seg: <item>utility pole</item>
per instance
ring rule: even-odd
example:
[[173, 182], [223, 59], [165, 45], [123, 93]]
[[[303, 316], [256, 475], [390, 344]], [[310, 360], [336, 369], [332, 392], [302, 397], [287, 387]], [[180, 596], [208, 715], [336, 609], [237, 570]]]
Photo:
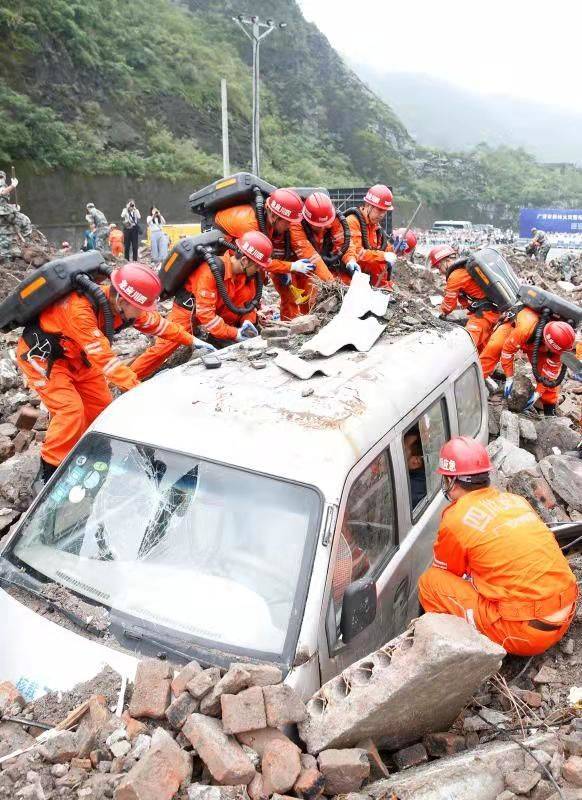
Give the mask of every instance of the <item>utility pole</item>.
[[[268, 19], [262, 23], [257, 15], [247, 16], [240, 14], [232, 18], [250, 40], [252, 44], [252, 54], [253, 58], [252, 73], [253, 84], [252, 89], [253, 106], [252, 111], [252, 173], [260, 177], [260, 95], [259, 68], [260, 42], [277, 27], [281, 29], [287, 28], [287, 24], [283, 22], [275, 23], [273, 19]], [[245, 26], [249, 26], [251, 30], [250, 34]]]
[[229, 144], [228, 112], [227, 89], [227, 84], [225, 79], [221, 79], [221, 97], [222, 119], [222, 140], [223, 162], [223, 177], [228, 177], [230, 173]]

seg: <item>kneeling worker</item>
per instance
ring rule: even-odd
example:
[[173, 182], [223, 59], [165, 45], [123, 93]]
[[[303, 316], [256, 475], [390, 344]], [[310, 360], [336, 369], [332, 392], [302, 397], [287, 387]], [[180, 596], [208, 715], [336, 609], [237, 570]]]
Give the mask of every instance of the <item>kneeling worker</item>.
[[[208, 263], [204, 262], [195, 268], [186, 281], [179, 301], [175, 299], [168, 318], [190, 331], [198, 327], [211, 344], [217, 347], [223, 347], [258, 335], [256, 309], [244, 314], [234, 313], [226, 304], [219, 291], [215, 277]], [[273, 246], [270, 240], [259, 231], [248, 231], [235, 241], [236, 252], [228, 252], [219, 260], [224, 270], [223, 281], [227, 296], [235, 306], [242, 307], [252, 300], [256, 292], [256, 275], [259, 269], [269, 269]], [[178, 348], [179, 344], [166, 341], [160, 338], [130, 365], [140, 379], [144, 379], [160, 368], [166, 359]]]
[[469, 436], [452, 437], [441, 449], [438, 472], [442, 475], [442, 491], [451, 504], [443, 513], [434, 550], [433, 564], [419, 579], [419, 599], [425, 611], [450, 614], [462, 617], [490, 639], [504, 647], [508, 653], [528, 656], [544, 652], [564, 636], [573, 618], [578, 591], [575, 578], [553, 535], [524, 498], [490, 487], [491, 462], [484, 446]]
[[[26, 325], [17, 347], [17, 362], [31, 388], [37, 392], [50, 414], [50, 423], [41, 450], [41, 472], [46, 482], [92, 422], [112, 400], [108, 381], [127, 391], [139, 383], [137, 376], [113, 351], [105, 333], [105, 319], [102, 310], [96, 311], [89, 298], [83, 294], [72, 292], [42, 311], [35, 322]], [[112, 311], [114, 331], [130, 324], [144, 334], [157, 335], [174, 343], [192, 346], [195, 338], [182, 327], [162, 317], [155, 309], [162, 288], [158, 276], [146, 265], [131, 261], [111, 273], [111, 285], [101, 287]]]

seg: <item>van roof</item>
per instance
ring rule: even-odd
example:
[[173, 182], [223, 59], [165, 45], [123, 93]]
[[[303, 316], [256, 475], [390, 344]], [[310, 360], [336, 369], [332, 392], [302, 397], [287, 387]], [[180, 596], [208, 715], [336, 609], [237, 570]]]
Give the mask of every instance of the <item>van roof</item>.
[[471, 337], [461, 328], [453, 326], [435, 329], [427, 328], [392, 341], [384, 334], [368, 353], [343, 350], [325, 361], [340, 371], [335, 377], [317, 376], [304, 381], [277, 367], [275, 359], [267, 356], [267, 367], [257, 370], [252, 367], [244, 344], [232, 347], [220, 369], [207, 371], [199, 361], [169, 369], [118, 398], [98, 418], [91, 429], [115, 436], [317, 486], [329, 502], [337, 502], [347, 473], [367, 451], [439, 384], [475, 355]]

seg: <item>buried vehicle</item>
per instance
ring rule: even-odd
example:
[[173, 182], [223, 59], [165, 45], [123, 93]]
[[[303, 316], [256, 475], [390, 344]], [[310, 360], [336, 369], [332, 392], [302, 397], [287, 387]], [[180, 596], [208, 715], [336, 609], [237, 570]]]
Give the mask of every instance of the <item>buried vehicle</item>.
[[[96, 420], [34, 502], [9, 539], [0, 556], [0, 606], [5, 640], [14, 643], [0, 652], [0, 675], [32, 696], [48, 689], [65, 689], [94, 675], [105, 662], [131, 678], [138, 658], [144, 655], [224, 667], [237, 660], [278, 664], [289, 683], [306, 698], [342, 669], [397, 635], [418, 612], [417, 580], [432, 559], [432, 545], [444, 503], [436, 471], [439, 449], [451, 435], [466, 434], [487, 442], [486, 394], [473, 344], [465, 331], [455, 326], [428, 327], [393, 340], [385, 335], [366, 353], [343, 350], [324, 362], [329, 375], [302, 381], [268, 359], [263, 369], [255, 370], [252, 362], [263, 339], [236, 346], [221, 354], [221, 369], [207, 371], [199, 361], [165, 371], [117, 399]], [[63, 594], [73, 599], [60, 624], [48, 620], [43, 594], [56, 583], [61, 604]], [[108, 629], [95, 636], [91, 606], [108, 617]], [[52, 618], [58, 620], [60, 604], [54, 600]]]

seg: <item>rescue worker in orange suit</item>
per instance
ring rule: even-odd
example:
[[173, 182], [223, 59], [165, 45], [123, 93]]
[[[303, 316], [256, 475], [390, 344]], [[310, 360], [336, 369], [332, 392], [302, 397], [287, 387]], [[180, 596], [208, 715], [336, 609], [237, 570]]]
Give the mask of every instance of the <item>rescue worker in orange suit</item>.
[[364, 202], [356, 214], [351, 214], [347, 216], [348, 225], [350, 230], [352, 247], [358, 264], [362, 272], [370, 275], [370, 286], [379, 288], [392, 289], [392, 284], [390, 279], [392, 268], [397, 259], [391, 244], [386, 243], [383, 248], [383, 233], [381, 225], [386, 216], [387, 212], [393, 210], [393, 194], [386, 185], [377, 184], [369, 189], [364, 198]]
[[[512, 392], [515, 369], [514, 361], [517, 353], [522, 350], [533, 364], [534, 338], [541, 318], [539, 313], [525, 306], [513, 320], [501, 324], [492, 334], [487, 345], [480, 355], [480, 360], [485, 380], [489, 379], [499, 361], [506, 378], [504, 388], [504, 396], [507, 400]], [[554, 382], [558, 380], [562, 369], [560, 354], [574, 348], [576, 334], [573, 328], [565, 321], [550, 321], [543, 328], [542, 339], [539, 349], [536, 369], [546, 380]], [[545, 416], [554, 416], [559, 398], [559, 384], [549, 388], [539, 381], [526, 403], [523, 410], [529, 410], [541, 399]]]
[[[280, 315], [282, 320], [290, 320], [300, 313], [296, 298], [301, 294], [297, 286], [297, 277], [309, 275], [314, 269], [314, 265], [307, 259], [293, 259], [288, 247], [290, 225], [300, 222], [302, 218], [303, 200], [294, 190], [282, 188], [274, 191], [265, 201], [265, 209], [266, 233], [273, 245], [273, 257], [270, 263], [269, 274], [280, 297]], [[255, 209], [251, 204], [245, 204], [218, 211], [215, 216], [214, 225], [225, 233], [231, 243], [248, 231], [259, 231], [259, 225]]]
[[[218, 347], [223, 347], [258, 335], [256, 308], [244, 314], [234, 313], [226, 304], [219, 291], [216, 280], [209, 264], [203, 261], [190, 275], [185, 283], [183, 297], [179, 304], [175, 299], [169, 318], [188, 330], [193, 330], [199, 327], [210, 342]], [[256, 275], [259, 269], [269, 269], [273, 243], [259, 231], [249, 231], [235, 242], [237, 249], [235, 253], [228, 252], [221, 258], [224, 269], [223, 283], [230, 301], [237, 307], [243, 307], [253, 300], [256, 293]], [[140, 355], [130, 366], [141, 380], [152, 374], [177, 348], [180, 344], [157, 339], [153, 346]]]
[[434, 548], [433, 564], [419, 579], [419, 599], [425, 611], [460, 616], [509, 653], [526, 656], [542, 653], [555, 644], [564, 636], [573, 618], [578, 591], [575, 578], [552, 533], [523, 497], [500, 491], [490, 485], [491, 462], [484, 446], [469, 436], [453, 437], [441, 448], [438, 472], [442, 475], [442, 491], [451, 503], [443, 513]]
[[445, 244], [434, 247], [429, 251], [429, 262], [432, 267], [438, 269], [440, 273], [446, 277], [446, 284], [444, 298], [440, 308], [440, 318], [445, 319], [459, 305], [468, 310], [466, 329], [472, 339], [479, 354], [488, 342], [495, 325], [499, 320], [499, 312], [487, 299], [484, 291], [473, 279], [465, 267], [458, 267], [448, 273], [458, 256], [456, 252], [451, 246]]
[[[314, 273], [321, 281], [330, 281], [338, 278], [348, 284], [355, 271], [360, 273], [361, 269], [355, 257], [355, 249], [350, 239], [347, 251], [342, 258], [343, 267], [340, 271], [330, 270], [322, 255], [331, 256], [339, 253], [345, 242], [344, 228], [337, 217], [337, 212], [329, 196], [322, 192], [314, 192], [306, 198], [303, 210], [303, 222], [291, 226], [291, 243], [293, 251], [301, 258], [307, 258], [315, 267]], [[301, 313], [307, 313], [316, 296], [316, 289], [306, 278], [301, 284], [308, 300]]]
[[[105, 334], [105, 321], [102, 309], [97, 312], [87, 295], [72, 292], [42, 311], [36, 322], [27, 326], [17, 345], [18, 364], [29, 386], [37, 392], [50, 414], [50, 423], [41, 450], [41, 473], [46, 482], [91, 423], [112, 400], [108, 381], [125, 391], [139, 384], [138, 376], [114, 353]], [[142, 333], [161, 336], [176, 346], [180, 344], [191, 346], [195, 343], [191, 334], [178, 325], [163, 318], [155, 309], [162, 285], [157, 275], [146, 265], [130, 262], [111, 272], [111, 285], [101, 287], [113, 315], [114, 330], [130, 324]]]
[[124, 244], [123, 231], [119, 229], [115, 223], [111, 223], [109, 226], [109, 233], [108, 242], [112, 255], [116, 257], [122, 257], [124, 254]]

